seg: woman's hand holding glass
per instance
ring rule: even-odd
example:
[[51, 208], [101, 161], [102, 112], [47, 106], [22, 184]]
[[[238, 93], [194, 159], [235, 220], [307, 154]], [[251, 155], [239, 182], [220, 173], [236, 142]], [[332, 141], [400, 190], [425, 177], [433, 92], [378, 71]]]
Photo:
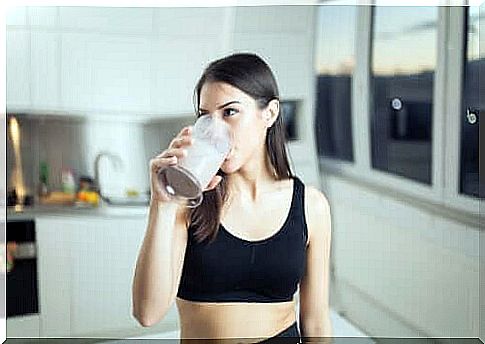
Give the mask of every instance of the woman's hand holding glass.
[[[158, 155], [150, 160], [150, 172], [151, 202], [170, 202], [173, 198], [165, 191], [164, 191], [160, 184], [158, 176], [159, 171], [168, 166], [177, 165], [178, 161], [187, 155], [187, 148], [194, 143], [194, 139], [192, 135], [193, 126], [188, 126], [183, 128], [171, 142], [168, 148]], [[222, 176], [215, 175], [204, 190], [205, 191], [211, 190], [217, 186], [222, 179]]]

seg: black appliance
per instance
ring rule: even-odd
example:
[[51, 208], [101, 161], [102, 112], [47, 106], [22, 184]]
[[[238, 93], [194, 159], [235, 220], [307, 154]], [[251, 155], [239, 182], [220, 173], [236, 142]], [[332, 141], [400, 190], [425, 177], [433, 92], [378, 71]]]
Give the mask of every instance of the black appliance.
[[7, 248], [11, 243], [16, 243], [16, 249], [12, 251], [13, 265], [10, 270], [7, 270], [6, 281], [6, 314], [7, 318], [15, 317], [25, 315], [30, 315], [39, 314], [38, 276], [37, 263], [37, 249], [36, 240], [35, 223], [34, 219], [12, 220], [7, 219], [6, 232]]

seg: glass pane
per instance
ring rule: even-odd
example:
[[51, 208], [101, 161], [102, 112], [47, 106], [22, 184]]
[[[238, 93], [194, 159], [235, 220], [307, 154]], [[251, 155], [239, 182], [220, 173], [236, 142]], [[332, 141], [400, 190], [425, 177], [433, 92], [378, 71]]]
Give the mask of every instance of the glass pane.
[[318, 155], [350, 161], [354, 161], [351, 119], [351, 83], [355, 60], [354, 55], [354, 41], [356, 6], [319, 6], [318, 11], [318, 19], [316, 41], [316, 61], [317, 83], [315, 131]]
[[[483, 77], [485, 74], [485, 61], [483, 56], [479, 57], [479, 7], [471, 6], [467, 11], [465, 48], [464, 71], [464, 78], [462, 102], [461, 124], [460, 189], [460, 193], [475, 197], [479, 197], [479, 164], [478, 156], [479, 144], [479, 113], [483, 111], [484, 105], [484, 101], [483, 97], [479, 97], [480, 89], [482, 90], [481, 95], [485, 94], [485, 90]], [[484, 191], [482, 186], [480, 197], [483, 198]], [[479, 75], [481, 74], [482, 78], [480, 83]]]
[[404, 7], [384, 6], [374, 8], [373, 16], [371, 82], [373, 93], [373, 103], [371, 113], [371, 136], [372, 168], [388, 172], [426, 184], [431, 184], [432, 149], [431, 144], [432, 137], [431, 126], [432, 121], [434, 77], [437, 53], [437, 33], [438, 7]]

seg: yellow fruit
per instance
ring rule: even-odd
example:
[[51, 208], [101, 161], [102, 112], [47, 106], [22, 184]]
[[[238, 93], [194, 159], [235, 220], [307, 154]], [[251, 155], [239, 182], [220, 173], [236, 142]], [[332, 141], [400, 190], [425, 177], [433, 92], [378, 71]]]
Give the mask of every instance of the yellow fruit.
[[126, 195], [129, 197], [135, 197], [139, 196], [139, 192], [137, 190], [133, 189], [126, 189]]
[[91, 192], [87, 192], [86, 197], [86, 201], [93, 204], [97, 204], [98, 200], [98, 194], [96, 192], [90, 191]]

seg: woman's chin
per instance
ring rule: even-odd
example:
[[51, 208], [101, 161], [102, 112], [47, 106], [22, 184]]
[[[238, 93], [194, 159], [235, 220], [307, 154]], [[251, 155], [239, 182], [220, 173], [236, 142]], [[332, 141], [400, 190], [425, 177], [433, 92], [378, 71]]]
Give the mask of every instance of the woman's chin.
[[235, 165], [234, 164], [232, 159], [226, 159], [228, 160], [224, 160], [224, 161], [220, 168], [224, 173], [229, 174], [234, 172]]

